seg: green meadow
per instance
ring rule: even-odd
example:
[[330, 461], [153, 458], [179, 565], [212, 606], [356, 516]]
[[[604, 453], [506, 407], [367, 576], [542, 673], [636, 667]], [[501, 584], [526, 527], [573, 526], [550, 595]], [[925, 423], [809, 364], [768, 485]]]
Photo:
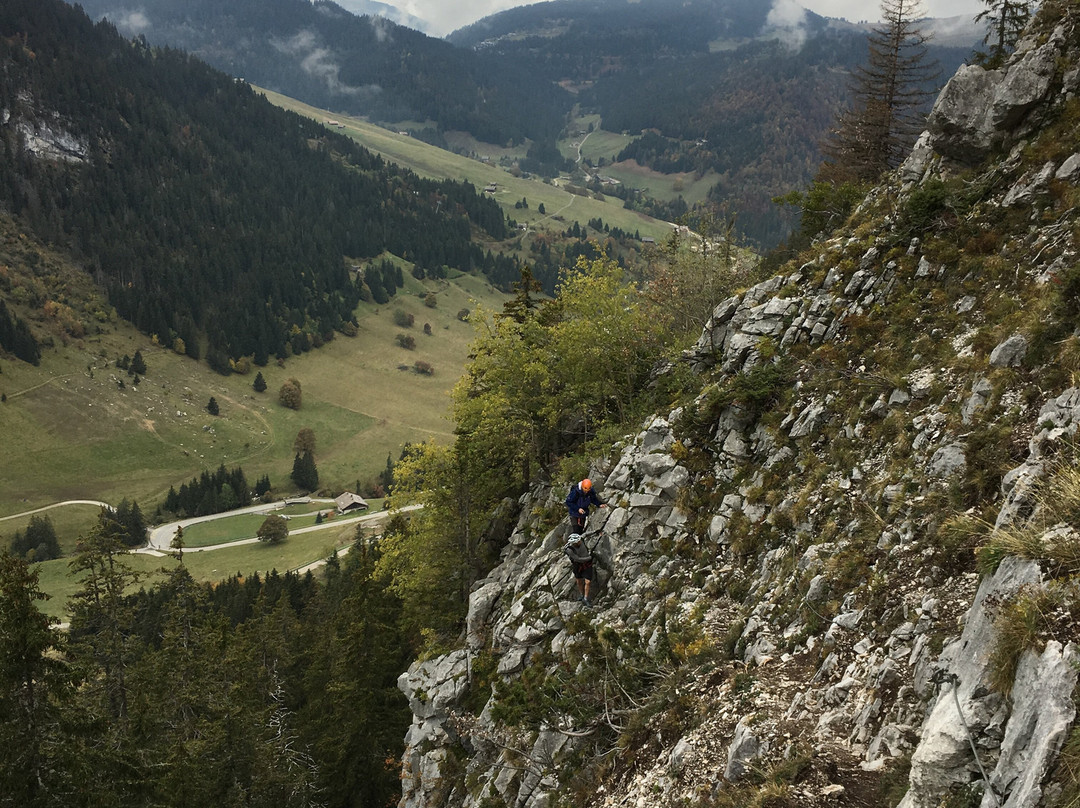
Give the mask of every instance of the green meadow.
[[[661, 239], [671, 233], [671, 225], [624, 208], [620, 199], [609, 197], [603, 199], [573, 194], [556, 185], [533, 178], [518, 177], [498, 164], [498, 157], [511, 150], [502, 150], [459, 137], [469, 150], [491, 158], [488, 162], [447, 151], [408, 136], [373, 125], [363, 120], [316, 108], [270, 91], [259, 89], [269, 100], [282, 107], [322, 122], [331, 129], [345, 134], [388, 160], [406, 167], [423, 176], [441, 179], [467, 180], [480, 189], [495, 183], [494, 197], [510, 217], [530, 227], [561, 230], [575, 220], [582, 224], [593, 218], [601, 218], [605, 223], [628, 232]], [[527, 198], [529, 209], [515, 209], [515, 203]], [[539, 204], [544, 204], [545, 214], [538, 213]], [[334, 120], [339, 126], [328, 125]]]
[[[240, 539], [255, 537], [259, 528], [267, 517], [267, 513], [243, 513], [231, 516], [194, 523], [183, 528], [183, 540], [186, 548], [206, 547]], [[357, 516], [357, 513], [326, 515], [333, 511], [333, 504], [314, 502], [309, 504], [288, 506], [273, 510], [272, 514], [287, 517], [290, 531], [316, 526], [319, 513], [324, 515], [322, 524], [327, 525]], [[376, 513], [382, 509], [383, 498], [368, 499], [370, 513]]]
[[[251, 486], [266, 473], [276, 494], [290, 493], [294, 438], [302, 427], [314, 429], [321, 488], [333, 494], [363, 486], [385, 468], [388, 456], [396, 460], [404, 443], [451, 439], [449, 393], [464, 367], [474, 328], [457, 315], [481, 302], [498, 308], [506, 298], [480, 278], [463, 275], [451, 280], [420, 282], [405, 273], [405, 285], [387, 305], [361, 304], [357, 312], [359, 332], [354, 339], [340, 335], [321, 348], [242, 375], [220, 376], [206, 366], [167, 350], [122, 323], [105, 333], [44, 352], [40, 368], [16, 361], [0, 362], [0, 390], [7, 398], [0, 407], [0, 429], [5, 435], [5, 463], [0, 466], [0, 518], [75, 498], [117, 503], [124, 497], [138, 502], [148, 518], [172, 485], [178, 487], [209, 468], [242, 466]], [[82, 505], [48, 511], [65, 550], [95, 519], [98, 507]], [[141, 350], [149, 370], [138, 385], [116, 366], [116, 358]], [[301, 381], [304, 402], [298, 411], [279, 405], [276, 392], [288, 377]], [[0, 521], [0, 537], [8, 538], [26, 525], [27, 517]], [[414, 315], [415, 325], [407, 330], [394, 325], [395, 308]], [[405, 331], [415, 338], [415, 351], [397, 346], [395, 337]], [[269, 389], [257, 394], [251, 384], [260, 369]], [[412, 369], [419, 359], [434, 367], [433, 375], [422, 375]], [[205, 410], [211, 396], [219, 403], [220, 414], [214, 417]], [[424, 305], [427, 295], [434, 294], [435, 308]]]
[[596, 166], [602, 159], [610, 164], [624, 147], [634, 140], [636, 136], [625, 133], [615, 133], [601, 129], [601, 118], [599, 114], [581, 115], [573, 120], [569, 126], [570, 136], [557, 143], [561, 153], [568, 158], [577, 160], [579, 152], [582, 159], [591, 161]]
[[[330, 554], [354, 541], [356, 534], [356, 525], [343, 525], [339, 527], [291, 536], [279, 544], [269, 545], [257, 542], [213, 551], [183, 553], [183, 563], [195, 580], [218, 581], [233, 575], [249, 576], [254, 573], [264, 576], [274, 569], [280, 573], [298, 569], [314, 561], [327, 558]], [[80, 581], [70, 573], [69, 559], [59, 559], [33, 565], [39, 574], [39, 586], [50, 598], [41, 604], [42, 612], [63, 620], [67, 612], [67, 601], [80, 587]], [[149, 587], [162, 578], [167, 571], [175, 568], [179, 562], [171, 556], [160, 557], [147, 554], [131, 554], [124, 557], [124, 563], [142, 576], [138, 586]]]

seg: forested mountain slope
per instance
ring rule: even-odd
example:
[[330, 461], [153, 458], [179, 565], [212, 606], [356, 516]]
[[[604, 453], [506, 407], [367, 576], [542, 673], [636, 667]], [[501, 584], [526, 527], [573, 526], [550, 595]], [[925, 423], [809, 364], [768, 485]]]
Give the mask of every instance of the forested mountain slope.
[[[441, 145], [443, 132], [461, 129], [494, 146], [531, 142], [523, 168], [552, 177], [572, 167], [556, 148], [556, 139], [573, 131], [566, 129], [571, 112], [600, 114], [603, 129], [643, 137], [615, 157], [660, 172], [715, 176], [711, 198], [738, 212], [738, 230], [761, 246], [775, 246], [791, 229], [795, 216], [772, 205], [771, 198], [807, 184], [820, 160], [818, 145], [847, 97], [849, 71], [866, 59], [866, 28], [824, 18], [793, 5], [784, 15], [751, 0], [643, 0], [558, 0], [502, 11], [450, 35], [448, 44], [381, 20], [354, 17], [332, 3], [297, 0], [210, 2], [90, 0], [83, 6], [96, 18], [106, 14], [125, 34], [188, 50], [231, 74], [323, 108], [347, 111], [395, 123]], [[967, 44], [931, 45], [931, 54], [949, 76], [982, 37], [974, 26], [966, 27]]]
[[[772, 4], [727, 0], [699, 0], [676, 4], [655, 0], [631, 3], [624, 0], [558, 0], [500, 12], [453, 33], [448, 40], [484, 53], [493, 52], [576, 90], [581, 108], [598, 112], [605, 130], [644, 135], [617, 154], [616, 161], [631, 160], [662, 173], [716, 174], [710, 198], [738, 213], [740, 231], [758, 244], [770, 246], [785, 238], [795, 218], [771, 204], [772, 197], [807, 184], [822, 159], [818, 147], [848, 96], [850, 71], [866, 59], [866, 29], [791, 6], [775, 10]], [[965, 45], [931, 43], [930, 56], [942, 65], [943, 77], [951, 75], [981, 37], [970, 24]]]
[[476, 232], [502, 238], [506, 225], [499, 208], [466, 184], [427, 181], [392, 166], [316, 123], [273, 107], [245, 85], [176, 50], [158, 50], [122, 39], [109, 24], [93, 24], [83, 13], [57, 0], [13, 0], [0, 7], [0, 55], [6, 68], [0, 81], [4, 159], [0, 163], [0, 202], [44, 239], [71, 251], [104, 289], [120, 314], [168, 346], [178, 339], [195, 358], [202, 343], [213, 367], [228, 373], [228, 360], [251, 355], [256, 363], [321, 344], [349, 321], [362, 292], [344, 260], [374, 258], [386, 250], [426, 265], [495, 270], [495, 259], [472, 242]]
[[[617, 154], [616, 161], [632, 160], [663, 173], [717, 174], [710, 197], [738, 211], [740, 230], [760, 245], [773, 246], [790, 230], [794, 217], [770, 204], [771, 197], [807, 184], [821, 159], [818, 147], [847, 99], [851, 71], [866, 60], [866, 28], [822, 17], [793, 5], [782, 7], [742, 0], [694, 0], [690, 2], [603, 0], [558, 0], [503, 11], [453, 33], [448, 40], [483, 53], [492, 53], [575, 90], [582, 109], [599, 113], [603, 129], [644, 135]], [[940, 62], [943, 82], [971, 52], [981, 36], [973, 23], [959, 28], [967, 34], [966, 44], [930, 45], [929, 57]]]
[[[656, 374], [653, 389], [682, 388], [596, 459], [499, 506], [494, 522], [505, 539], [498, 566], [471, 586], [462, 641], [438, 657], [418, 661], [398, 681], [414, 712], [402, 774], [405, 808], [428, 806], [845, 806], [924, 808], [1071, 805], [1079, 793], [1075, 696], [1080, 668], [1080, 484], [1076, 438], [1080, 426], [1079, 177], [1080, 5], [1067, 0], [1044, 3], [1015, 52], [999, 70], [963, 66], [941, 92], [922, 138], [903, 165], [869, 193], [847, 223], [769, 277], [719, 303], [694, 348]], [[595, 513], [587, 536], [596, 553], [595, 609], [581, 603], [564, 556], [567, 486], [589, 476], [609, 508]]]
[[380, 17], [358, 16], [327, 0], [198, 0], [194, 2], [171, 0], [90, 0], [82, 6], [96, 19], [105, 16], [130, 36], [143, 36], [149, 43], [183, 49], [227, 73], [322, 108], [366, 115], [377, 121], [435, 120], [440, 128], [467, 130], [482, 140], [497, 144], [539, 137], [551, 138], [560, 130], [568, 94], [517, 65], [461, 49]]

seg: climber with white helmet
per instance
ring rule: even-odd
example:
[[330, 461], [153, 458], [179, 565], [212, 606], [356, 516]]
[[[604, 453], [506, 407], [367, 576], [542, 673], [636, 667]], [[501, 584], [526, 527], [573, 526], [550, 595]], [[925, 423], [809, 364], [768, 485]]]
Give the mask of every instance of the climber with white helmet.
[[579, 533], [572, 533], [564, 547], [564, 552], [570, 560], [581, 601], [587, 608], [591, 608], [592, 604], [589, 598], [591, 584], [594, 579], [593, 560], [592, 553]]

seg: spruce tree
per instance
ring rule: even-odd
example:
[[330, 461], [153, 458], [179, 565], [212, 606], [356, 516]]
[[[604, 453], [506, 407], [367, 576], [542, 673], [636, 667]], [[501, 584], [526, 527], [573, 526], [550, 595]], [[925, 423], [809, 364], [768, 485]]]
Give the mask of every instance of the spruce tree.
[[61, 551], [55, 530], [50, 519], [47, 515], [32, 515], [27, 526], [25, 535], [17, 532], [11, 546], [12, 552], [30, 561], [37, 562], [53, 559], [60, 557]]
[[313, 455], [307, 452], [299, 452], [295, 455], [291, 479], [299, 489], [311, 492], [318, 488], [319, 478]]
[[254, 379], [253, 386], [254, 391], [260, 393], [264, 392], [267, 388], [267, 384], [260, 370]]
[[74, 695], [73, 682], [62, 646], [65, 635], [51, 627], [56, 621], [40, 611], [39, 603], [49, 597], [40, 591], [37, 569], [5, 552], [0, 552], [0, 717], [0, 780], [3, 784], [3, 804], [31, 806], [61, 804], [58, 795], [74, 792], [70, 768], [62, 758], [74, 748], [65, 737], [73, 722], [68, 710]]
[[975, 17], [976, 22], [987, 22], [988, 26], [983, 44], [989, 46], [985, 52], [977, 52], [976, 57], [985, 67], [992, 68], [1000, 67], [1006, 58], [1013, 50], [1031, 16], [1031, 3], [1024, 0], [982, 0], [987, 7]]
[[140, 350], [136, 350], [128, 369], [130, 375], [146, 375], [147, 369], [145, 362]]
[[127, 716], [130, 690], [127, 678], [132, 659], [133, 650], [127, 641], [134, 616], [131, 603], [125, 597], [125, 592], [143, 578], [123, 560], [127, 553], [124, 529], [104, 507], [95, 526], [77, 542], [75, 559], [70, 564], [72, 572], [80, 577], [83, 586], [70, 598], [71, 622], [70, 634], [77, 655], [97, 666], [102, 672], [88, 695], [102, 714], [117, 719]]

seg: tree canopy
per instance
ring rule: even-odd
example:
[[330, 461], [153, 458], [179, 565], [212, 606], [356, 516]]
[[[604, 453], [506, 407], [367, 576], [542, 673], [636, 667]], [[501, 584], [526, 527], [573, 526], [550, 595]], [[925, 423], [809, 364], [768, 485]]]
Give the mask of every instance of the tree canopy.
[[424, 508], [386, 532], [380, 569], [403, 602], [403, 617], [414, 632], [428, 630], [430, 643], [454, 636], [464, 616], [471, 585], [496, 558], [501, 537], [486, 533], [494, 511], [505, 501], [513, 501], [530, 483], [556, 475], [560, 459], [595, 437], [603, 425], [631, 418], [653, 365], [665, 349], [662, 322], [643, 293], [627, 279], [619, 264], [604, 258], [582, 260], [563, 273], [554, 299], [536, 299], [532, 277], [524, 273], [516, 295], [500, 313], [479, 309], [469, 315], [475, 329], [471, 361], [453, 393], [456, 440], [450, 447], [427, 444], [412, 447], [393, 468], [393, 503], [423, 502]]
[[258, 539], [262, 542], [270, 544], [275, 544], [284, 541], [288, 536], [289, 530], [287, 521], [284, 517], [274, 514], [270, 514], [263, 522], [257, 532]]

